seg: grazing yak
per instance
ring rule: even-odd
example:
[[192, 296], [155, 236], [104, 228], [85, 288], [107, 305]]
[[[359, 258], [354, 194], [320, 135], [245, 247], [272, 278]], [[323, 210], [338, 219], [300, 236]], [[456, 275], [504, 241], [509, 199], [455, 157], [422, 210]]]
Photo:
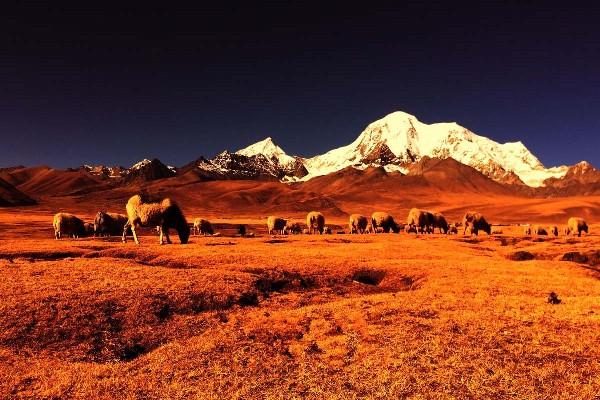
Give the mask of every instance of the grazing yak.
[[408, 232], [413, 232], [428, 233], [433, 232], [432, 227], [433, 227], [435, 218], [433, 213], [425, 210], [421, 210], [416, 208], [412, 208], [409, 212], [409, 214], [407, 218]]
[[195, 218], [193, 226], [193, 234], [196, 235], [213, 235], [214, 231], [212, 225], [208, 220], [200, 218]]
[[299, 222], [289, 223], [288, 221], [288, 225], [287, 232], [291, 234], [299, 234], [303, 233], [303, 229], [301, 224]]
[[378, 233], [378, 228], [382, 228], [384, 232], [388, 233], [392, 231], [392, 232], [397, 233], [400, 231], [400, 226], [396, 223], [391, 215], [385, 212], [374, 212], [371, 217], [371, 222], [372, 230], [376, 233]]
[[532, 230], [530, 225], [529, 225], [525, 227], [524, 231], [524, 235], [529, 236], [531, 236]]
[[268, 234], [280, 234], [282, 235], [287, 233], [287, 220], [284, 219], [279, 217], [273, 216], [269, 216], [267, 219]]
[[94, 226], [94, 224], [89, 222], [85, 222], [84, 225], [85, 236], [94, 236], [95, 231]]
[[443, 214], [439, 213], [433, 213], [433, 218], [432, 233], [434, 232], [435, 228], [438, 228], [441, 234], [442, 233], [447, 234], [449, 231], [449, 227], [448, 223]]
[[53, 222], [54, 233], [57, 240], [62, 238], [63, 236], [76, 238], [80, 237], [84, 237], [86, 234], [86, 228], [84, 222], [79, 218], [72, 214], [68, 213], [58, 213], [54, 215]]
[[580, 237], [582, 232], [584, 232], [588, 235], [588, 226], [584, 219], [575, 217], [570, 217], [572, 218], [569, 218], [565, 232], [568, 235], [572, 234], [576, 234]]
[[547, 230], [544, 227], [537, 225], [535, 227], [534, 225], [533, 232], [534, 234], [540, 236], [547, 236], [548, 234]]
[[360, 234], [366, 233], [368, 224], [368, 218], [360, 214], [352, 214], [349, 218], [349, 233], [351, 234], [355, 233]]
[[94, 221], [94, 235], [99, 236], [113, 236], [121, 235], [123, 231], [124, 227], [127, 222], [127, 216], [123, 214], [106, 212], [101, 211], [96, 214]]
[[450, 225], [448, 230], [448, 234], [458, 234], [458, 228], [456, 224], [454, 223]]
[[168, 232], [171, 228], [177, 230], [181, 243], [185, 245], [188, 241], [190, 233], [190, 229], [186, 220], [180, 208], [175, 202], [168, 198], [163, 199], [161, 202], [150, 202], [139, 195], [134, 195], [128, 201], [126, 207], [128, 217], [128, 221], [124, 227], [122, 239], [126, 243], [127, 228], [131, 228], [135, 243], [140, 245], [136, 232], [136, 228], [140, 226], [155, 226], [159, 228], [159, 244], [164, 244], [163, 237], [166, 238], [167, 243], [171, 243]]
[[313, 234], [317, 232], [322, 235], [324, 230], [325, 224], [325, 219], [322, 213], [314, 211], [312, 211], [307, 214], [307, 220], [306, 218], [309, 234]]
[[558, 236], [559, 232], [558, 227], [555, 225], [549, 227], [549, 231], [552, 235], [557, 236]]
[[467, 212], [463, 218], [463, 224], [464, 228], [463, 231], [463, 235], [466, 234], [467, 229], [470, 229], [471, 234], [478, 235], [479, 230], [486, 232], [489, 236], [491, 233], [491, 225], [487, 222], [485, 218], [481, 213], [477, 212]]

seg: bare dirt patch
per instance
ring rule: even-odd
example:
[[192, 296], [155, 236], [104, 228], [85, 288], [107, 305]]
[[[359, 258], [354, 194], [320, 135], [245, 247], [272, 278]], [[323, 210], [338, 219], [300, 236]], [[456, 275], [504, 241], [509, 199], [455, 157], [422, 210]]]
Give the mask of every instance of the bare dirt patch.
[[386, 275], [386, 272], [382, 270], [360, 269], [355, 272], [352, 276], [352, 280], [364, 284], [376, 286], [379, 285]]

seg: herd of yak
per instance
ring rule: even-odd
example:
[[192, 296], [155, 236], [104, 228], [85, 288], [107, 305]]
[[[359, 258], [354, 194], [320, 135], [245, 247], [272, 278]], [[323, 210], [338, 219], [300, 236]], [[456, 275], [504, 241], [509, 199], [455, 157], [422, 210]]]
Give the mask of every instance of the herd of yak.
[[[191, 229], [179, 206], [169, 198], [153, 202], [139, 195], [135, 195], [129, 199], [126, 205], [126, 215], [106, 212], [98, 212], [93, 223], [87, 223], [72, 214], [60, 212], [55, 215], [53, 222], [55, 238], [92, 236], [121, 235], [124, 243], [130, 231], [136, 244], [140, 244], [136, 231], [138, 227], [156, 227], [160, 244], [171, 243], [168, 230], [173, 229], [177, 231], [182, 244], [187, 244], [191, 230], [194, 234], [213, 235], [214, 231], [210, 222], [204, 219], [196, 218]], [[457, 234], [460, 226], [463, 230], [463, 234], [470, 233], [476, 235], [481, 231], [491, 234], [491, 226], [482, 214], [477, 212], [467, 212], [461, 223], [449, 224], [442, 214], [414, 208], [409, 213], [406, 224], [398, 224], [391, 215], [385, 212], [374, 212], [370, 219], [360, 214], [351, 214], [349, 220], [349, 233], [354, 234], [399, 232], [403, 230], [416, 233], [434, 233], [436, 228], [443, 234]], [[325, 226], [325, 218], [321, 212], [311, 211], [307, 216], [306, 224], [307, 228], [303, 228], [299, 222], [291, 222], [275, 216], [268, 216], [267, 225], [269, 234], [296, 234], [300, 233], [313, 234], [332, 233], [330, 227]], [[582, 218], [570, 218], [564, 231], [565, 235], [574, 234], [581, 236], [582, 231], [588, 233], [588, 226]], [[559, 231], [557, 226], [545, 227], [537, 226], [533, 227], [525, 226], [525, 234], [547, 235], [551, 234], [558, 236]]]

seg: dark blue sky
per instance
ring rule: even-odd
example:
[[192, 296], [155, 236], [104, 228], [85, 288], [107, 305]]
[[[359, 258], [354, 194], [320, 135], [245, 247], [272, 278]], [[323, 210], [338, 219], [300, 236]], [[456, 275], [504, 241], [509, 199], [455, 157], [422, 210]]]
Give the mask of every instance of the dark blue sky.
[[3, 10], [0, 27], [0, 166], [46, 164], [59, 167], [78, 166], [84, 162], [129, 165], [143, 157], [157, 157], [170, 164], [182, 165], [202, 155], [212, 156], [224, 149], [234, 150], [270, 135], [290, 154], [313, 155], [351, 142], [368, 123], [396, 110], [410, 112], [424, 122], [455, 121], [477, 133], [501, 142], [521, 140], [548, 166], [586, 159], [600, 166], [600, 9], [571, 2], [558, 8], [539, 2], [503, 2], [472, 6], [433, 2], [384, 5], [364, 3], [362, 8], [343, 5], [326, 7], [302, 2], [279, 2], [241, 7], [229, 2], [197, 9], [83, 9], [38, 5]]

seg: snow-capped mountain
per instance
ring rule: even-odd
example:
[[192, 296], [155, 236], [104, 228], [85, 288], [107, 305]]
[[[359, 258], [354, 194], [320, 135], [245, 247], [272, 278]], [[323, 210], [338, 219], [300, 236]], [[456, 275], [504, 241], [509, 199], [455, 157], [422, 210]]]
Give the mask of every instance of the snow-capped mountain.
[[145, 159], [142, 160], [134, 164], [130, 167], [130, 170], [137, 170], [142, 168], [147, 165], [151, 163], [151, 160], [145, 158]]
[[278, 171], [277, 174], [283, 181], [294, 181], [304, 177], [308, 174], [302, 158], [288, 155], [277, 145], [273, 141], [271, 137], [268, 137], [263, 140], [253, 144], [243, 149], [238, 150], [235, 154], [244, 155], [251, 158], [254, 157], [263, 156], [272, 164], [272, 168]]
[[165, 165], [157, 159], [150, 160], [144, 159], [127, 168], [120, 166], [112, 166], [98, 165], [94, 166], [86, 164], [80, 167], [80, 169], [92, 175], [102, 179], [109, 179], [118, 183], [124, 180], [128, 182], [134, 179], [142, 179], [151, 180], [160, 179], [176, 175], [176, 168], [171, 166]]
[[127, 168], [119, 166], [113, 166], [111, 167], [103, 165], [97, 165], [93, 166], [85, 164], [80, 168], [92, 175], [97, 176], [103, 178], [111, 178], [113, 179], [120, 178], [126, 175], [129, 171]]
[[296, 162], [296, 158], [288, 155], [277, 145], [273, 141], [271, 137], [268, 137], [247, 147], [239, 150], [235, 153], [249, 157], [260, 155], [264, 155], [267, 159], [272, 160], [283, 167], [292, 165]]
[[[151, 160], [145, 158], [145, 159], [142, 160], [132, 165], [129, 169], [129, 171], [142, 169], [143, 168], [150, 164], [157, 159]], [[172, 166], [166, 165], [167, 168], [174, 172], [176, 172], [176, 168]]]
[[297, 181], [308, 173], [301, 158], [289, 156], [269, 137], [234, 153], [227, 151], [222, 152], [211, 159], [201, 157], [195, 161], [181, 168], [182, 173], [193, 171], [204, 179], [247, 179], [293, 181]]
[[368, 125], [352, 143], [309, 158], [289, 155], [269, 137], [235, 152], [224, 151], [210, 159], [201, 157], [178, 169], [163, 164], [158, 160], [144, 159], [127, 168], [119, 167], [83, 166], [88, 173], [106, 178], [123, 178], [111, 180], [115, 182], [146, 181], [191, 173], [187, 179], [211, 180], [278, 180], [284, 182], [307, 181], [315, 177], [343, 170], [349, 167], [361, 170], [371, 167], [382, 167], [387, 173], [419, 174], [418, 162], [427, 159], [452, 159], [473, 168], [489, 178], [504, 184], [519, 185], [518, 190], [542, 187], [558, 189], [591, 183], [600, 183], [600, 172], [588, 163], [583, 162], [570, 167], [564, 166], [546, 168], [534, 154], [521, 142], [499, 143], [486, 137], [481, 136], [454, 122], [428, 124], [421, 122], [414, 116], [404, 112], [394, 112]]
[[589, 163], [585, 161], [581, 161], [581, 162], [566, 168], [566, 173], [560, 179], [551, 177], [544, 181], [544, 186], [559, 188], [562, 188], [579, 184], [584, 185], [600, 182], [600, 170], [597, 169]]
[[132, 166], [124, 177], [124, 181], [127, 182], [151, 181], [166, 178], [172, 177], [176, 175], [176, 168], [163, 164], [160, 160], [156, 159], [151, 160], [145, 159]]
[[397, 170], [407, 172], [407, 166], [425, 156], [436, 158], [452, 158], [464, 164], [469, 165], [495, 180], [514, 183], [521, 181], [530, 186], [537, 187], [542, 185], [544, 180], [551, 177], [560, 178], [566, 174], [568, 167], [561, 167], [546, 169], [538, 159], [520, 142], [507, 143], [501, 144], [482, 136], [476, 134], [454, 122], [429, 124], [422, 123], [415, 116], [402, 112], [395, 112], [368, 125], [355, 141], [348, 145], [305, 160], [305, 165], [309, 173], [304, 179], [331, 173], [349, 166], [364, 168], [371, 165], [382, 165], [388, 170]]

